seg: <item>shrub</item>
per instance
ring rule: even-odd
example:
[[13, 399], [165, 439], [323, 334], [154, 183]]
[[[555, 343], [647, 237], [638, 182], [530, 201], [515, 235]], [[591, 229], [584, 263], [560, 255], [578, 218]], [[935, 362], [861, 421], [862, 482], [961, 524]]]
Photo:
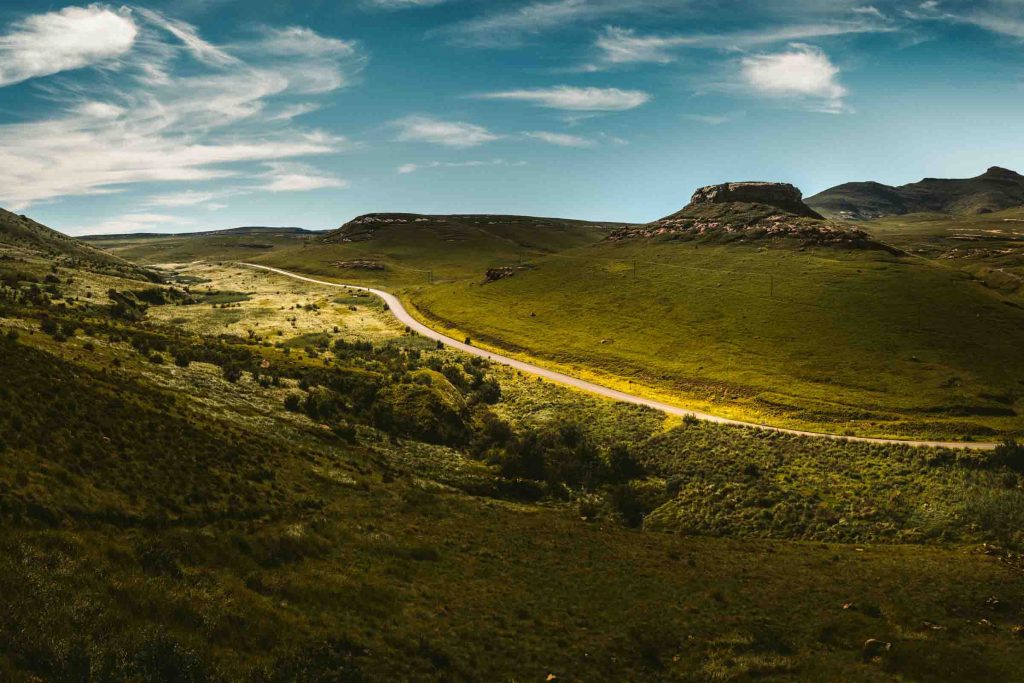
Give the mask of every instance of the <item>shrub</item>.
[[609, 480], [616, 483], [623, 483], [640, 477], [645, 473], [642, 465], [625, 444], [616, 444], [610, 449], [608, 457]]
[[1006, 467], [1019, 473], [1024, 473], [1024, 445], [1020, 445], [1013, 439], [1009, 439], [1000, 444], [993, 452], [989, 462], [998, 467]]
[[293, 393], [284, 398], [284, 408], [290, 412], [298, 412], [301, 410], [302, 402], [302, 395]]

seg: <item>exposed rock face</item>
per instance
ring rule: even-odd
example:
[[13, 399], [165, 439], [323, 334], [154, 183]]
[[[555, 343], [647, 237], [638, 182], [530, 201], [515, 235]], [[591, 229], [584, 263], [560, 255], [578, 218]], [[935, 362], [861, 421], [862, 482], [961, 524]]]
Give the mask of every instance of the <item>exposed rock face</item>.
[[819, 219], [823, 217], [803, 203], [801, 191], [793, 185], [786, 183], [758, 182], [735, 182], [701, 187], [692, 196], [690, 206], [701, 204], [741, 203], [762, 204], [775, 207], [795, 215]]

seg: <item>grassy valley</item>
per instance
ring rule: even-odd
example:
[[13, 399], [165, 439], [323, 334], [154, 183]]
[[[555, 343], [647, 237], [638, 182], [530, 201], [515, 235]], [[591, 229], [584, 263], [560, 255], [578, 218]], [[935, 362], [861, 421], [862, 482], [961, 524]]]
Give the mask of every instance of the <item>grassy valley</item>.
[[[1024, 616], [1024, 590], [1019, 590], [1022, 452], [1012, 445], [992, 454], [846, 444], [666, 419], [657, 412], [589, 397], [445, 350], [404, 331], [373, 298], [212, 262], [164, 268], [160, 283], [52, 262], [46, 255], [6, 251], [0, 263], [0, 363], [3, 375], [0, 453], [0, 585], [9, 601], [0, 625], [0, 672], [10, 680], [293, 680], [580, 679], [744, 680], [758, 678], [930, 680], [953, 671], [964, 681], [1011, 677], [1021, 664], [1015, 644]], [[869, 637], [893, 643], [885, 653], [861, 652]], [[522, 282], [521, 272], [493, 284]]]

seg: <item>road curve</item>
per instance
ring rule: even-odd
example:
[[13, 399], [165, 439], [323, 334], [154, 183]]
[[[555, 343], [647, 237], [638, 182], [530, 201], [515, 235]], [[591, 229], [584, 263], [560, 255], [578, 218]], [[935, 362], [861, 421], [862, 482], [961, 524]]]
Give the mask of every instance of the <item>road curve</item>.
[[993, 450], [999, 444], [984, 442], [969, 442], [910, 440], [849, 436], [783, 428], [731, 419], [685, 408], [634, 395], [525, 362], [481, 349], [449, 337], [426, 326], [410, 315], [398, 298], [385, 291], [367, 287], [326, 281], [259, 264], [243, 263], [239, 265], [260, 269], [314, 284], [330, 287], [351, 289], [368, 292], [382, 299], [396, 318], [418, 334], [469, 354], [485, 358], [491, 361], [571, 387], [618, 401], [650, 407], [670, 415], [695, 418], [719, 424], [760, 429], [794, 435], [879, 444], [894, 444], [918, 447], [982, 450]]

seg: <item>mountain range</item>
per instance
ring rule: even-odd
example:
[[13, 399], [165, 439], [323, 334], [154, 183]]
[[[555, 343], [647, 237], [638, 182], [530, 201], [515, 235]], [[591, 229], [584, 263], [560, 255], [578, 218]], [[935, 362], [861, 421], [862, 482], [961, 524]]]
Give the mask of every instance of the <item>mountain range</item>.
[[948, 179], [926, 178], [918, 182], [899, 186], [891, 186], [876, 182], [849, 182], [830, 188], [806, 199], [807, 204], [826, 216], [854, 220], [869, 220], [888, 216], [927, 212], [960, 215], [984, 214], [1024, 205], [1024, 176], [1005, 168], [994, 166], [981, 175], [966, 179]]

